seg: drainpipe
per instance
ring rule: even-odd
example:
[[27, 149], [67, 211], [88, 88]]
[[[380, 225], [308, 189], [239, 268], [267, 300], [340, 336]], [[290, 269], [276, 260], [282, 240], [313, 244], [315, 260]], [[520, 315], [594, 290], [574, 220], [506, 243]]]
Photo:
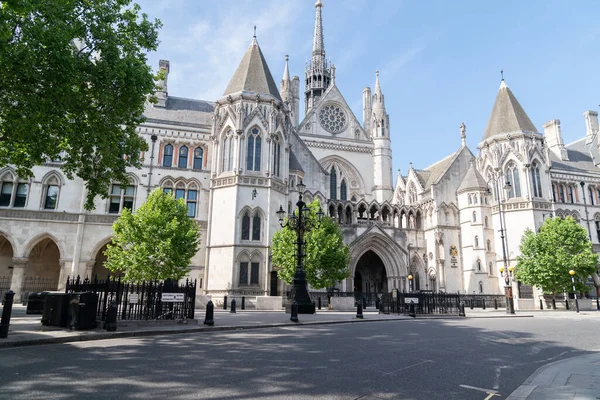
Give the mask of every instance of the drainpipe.
[[153, 165], [154, 155], [155, 145], [157, 138], [157, 137], [154, 133], [151, 137], [152, 143], [151, 150], [150, 163], [148, 175], [147, 192], [148, 196], [150, 194], [151, 190], [151, 183], [153, 171]]

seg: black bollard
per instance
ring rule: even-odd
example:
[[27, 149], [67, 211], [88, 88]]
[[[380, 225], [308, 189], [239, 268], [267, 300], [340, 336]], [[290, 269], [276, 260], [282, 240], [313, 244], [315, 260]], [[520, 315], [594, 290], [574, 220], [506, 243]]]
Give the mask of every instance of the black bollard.
[[214, 324], [214, 306], [213, 301], [209, 300], [206, 306], [206, 312], [204, 324], [206, 325], [213, 326]]
[[470, 309], [473, 310], [474, 308], [474, 301], [472, 298], [470, 301]]
[[599, 295], [596, 299], [597, 306], [597, 310], [600, 311], [600, 297]]
[[539, 301], [540, 306], [540, 310], [541, 310], [545, 309], [543, 307], [543, 302], [541, 298]]
[[223, 309], [223, 310], [227, 310], [227, 296], [224, 296]]
[[380, 306], [380, 302], [379, 298], [376, 298], [376, 300], [375, 305], [377, 310], [379, 310]]
[[415, 305], [413, 301], [411, 300], [409, 307], [409, 316], [412, 317], [416, 317], [415, 309]]
[[465, 307], [464, 303], [461, 303], [459, 307], [459, 316], [464, 317], [466, 316], [465, 311]]
[[241, 310], [245, 310], [245, 296], [242, 296]]
[[482, 308], [484, 311], [486, 308], [486, 304], [485, 299], [483, 299]]
[[321, 298], [319, 295], [317, 304], [318, 306], [318, 310], [321, 310], [322, 305], [321, 302]]
[[10, 322], [11, 317], [14, 298], [15, 293], [10, 289], [5, 296], [3, 309], [2, 314], [0, 321], [0, 338], [7, 338]]
[[494, 309], [497, 310], [498, 308], [498, 306], [497, 299], [494, 299]]
[[106, 318], [104, 322], [103, 328], [109, 332], [113, 332], [117, 330], [117, 313], [118, 309], [117, 306], [116, 301], [112, 300], [110, 303], [107, 314], [106, 313]]
[[357, 311], [356, 318], [363, 319], [363, 309], [362, 304], [363, 303], [359, 302], [357, 304]]
[[234, 299], [231, 300], [230, 313], [236, 313], [236, 300]]
[[293, 301], [292, 305], [291, 306], [291, 315], [290, 320], [293, 322], [299, 322], [298, 317], [298, 305], [296, 301]]
[[567, 310], [571, 309], [569, 308], [569, 304], [568, 300], [565, 299], [565, 304], [566, 310]]
[[553, 310], [556, 310], [557, 308], [555, 299], [552, 299], [552, 304]]

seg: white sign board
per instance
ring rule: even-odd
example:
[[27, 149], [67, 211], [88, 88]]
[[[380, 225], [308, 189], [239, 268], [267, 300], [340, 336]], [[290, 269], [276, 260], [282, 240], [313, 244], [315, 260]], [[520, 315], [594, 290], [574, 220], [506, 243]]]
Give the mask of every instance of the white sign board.
[[162, 293], [162, 296], [161, 301], [164, 302], [183, 302], [184, 300], [184, 293]]
[[410, 304], [412, 301], [414, 304], [418, 304], [419, 303], [419, 299], [418, 298], [410, 297], [405, 297], [405, 304]]
[[132, 304], [138, 304], [139, 300], [139, 294], [129, 294], [129, 303]]

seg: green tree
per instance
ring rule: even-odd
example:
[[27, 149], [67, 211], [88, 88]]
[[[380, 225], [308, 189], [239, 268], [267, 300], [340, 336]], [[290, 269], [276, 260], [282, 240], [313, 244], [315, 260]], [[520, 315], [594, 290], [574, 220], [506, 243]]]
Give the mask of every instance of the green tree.
[[76, 175], [84, 181], [87, 189], [86, 209], [93, 209], [93, 200], [96, 195], [107, 197], [110, 181], [126, 182], [126, 167], [141, 167], [140, 153], [147, 148], [146, 142], [136, 134], [136, 128], [144, 119], [143, 114], [145, 102], [155, 89], [155, 77], [146, 62], [146, 52], [157, 49], [160, 20], [150, 21], [137, 4], [131, 4], [131, 0], [1, 0], [0, 5], [0, 166], [14, 164], [20, 177], [31, 177], [33, 166], [43, 164], [50, 160], [62, 162], [61, 168], [70, 180]]
[[528, 229], [522, 238], [520, 247], [521, 255], [517, 257], [516, 278], [521, 282], [541, 288], [545, 294], [554, 294], [572, 291], [572, 282], [568, 271], [575, 270], [575, 284], [577, 291], [583, 291], [588, 290], [584, 284], [590, 275], [596, 273], [598, 265], [598, 255], [592, 252], [592, 246], [585, 229], [578, 224], [572, 217], [562, 218], [557, 217], [546, 220], [537, 234]]
[[108, 245], [105, 254], [107, 258], [105, 265], [110, 271], [124, 273], [124, 280], [130, 282], [138, 282], [150, 280], [180, 279], [188, 273], [190, 259], [197, 253], [200, 243], [200, 235], [198, 223], [187, 216], [188, 211], [184, 199], [175, 199], [173, 195], [164, 193], [161, 189], [155, 189], [139, 209], [132, 213], [129, 209], [124, 209], [121, 215], [115, 222], [113, 226], [114, 234], [112, 243]]
[[[304, 267], [309, 285], [315, 289], [330, 287], [341, 281], [349, 276], [348, 264], [349, 260], [349, 247], [343, 243], [343, 234], [340, 228], [331, 218], [324, 216], [319, 226], [306, 233], [304, 237], [305, 243], [305, 250]], [[280, 267], [278, 275], [286, 284], [291, 284], [296, 268], [296, 232], [288, 227], [276, 232], [273, 237], [271, 247], [273, 265]], [[307, 206], [310, 210], [309, 220], [314, 224], [318, 221], [316, 214], [320, 207], [318, 200], [315, 200]]]

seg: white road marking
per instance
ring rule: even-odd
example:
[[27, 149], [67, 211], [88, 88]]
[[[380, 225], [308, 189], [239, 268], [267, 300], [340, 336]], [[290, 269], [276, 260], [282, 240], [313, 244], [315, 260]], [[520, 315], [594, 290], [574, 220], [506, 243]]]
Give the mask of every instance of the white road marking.
[[465, 385], [461, 384], [460, 387], [468, 389], [480, 391], [490, 394], [496, 394], [499, 392], [495, 390], [482, 388], [468, 385]]
[[401, 368], [397, 370], [385, 373], [383, 373], [384, 377], [386, 375], [392, 375], [403, 370], [404, 370], [420, 365], [427, 363], [432, 363], [435, 361], [431, 360], [424, 360], [424, 361], [411, 365]]
[[489, 395], [483, 400], [488, 400], [492, 399], [492, 397], [496, 396], [500, 396], [500, 394], [494, 393], [485, 392]]

